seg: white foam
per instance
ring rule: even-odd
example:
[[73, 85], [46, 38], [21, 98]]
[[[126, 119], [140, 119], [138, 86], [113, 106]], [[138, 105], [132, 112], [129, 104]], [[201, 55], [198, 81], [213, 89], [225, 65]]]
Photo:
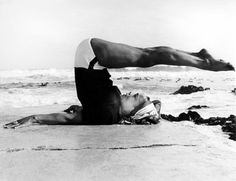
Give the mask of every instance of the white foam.
[[25, 82], [36, 82], [55, 81], [63, 81], [74, 80], [74, 76], [73, 69], [44, 69], [42, 70], [16, 70], [4, 71], [0, 71], [0, 84], [10, 83]]

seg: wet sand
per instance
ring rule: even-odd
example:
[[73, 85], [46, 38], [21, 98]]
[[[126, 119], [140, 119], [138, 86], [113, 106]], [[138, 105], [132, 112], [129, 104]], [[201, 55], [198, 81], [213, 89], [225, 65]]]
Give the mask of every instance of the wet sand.
[[[211, 137], [196, 130], [193, 124], [186, 123], [186, 125], [169, 122], [162, 120], [158, 125], [134, 125], [130, 126], [124, 125], [96, 126], [48, 126], [37, 125], [10, 130], [0, 128], [0, 180], [108, 180], [172, 180], [221, 180], [233, 181], [236, 177], [236, 150], [231, 147], [227, 147], [232, 141], [222, 137], [222, 146], [217, 138], [217, 145]], [[30, 114], [57, 112], [68, 107], [68, 105], [55, 105], [53, 106], [48, 106], [25, 108], [17, 108], [0, 112], [1, 126], [5, 123]]]

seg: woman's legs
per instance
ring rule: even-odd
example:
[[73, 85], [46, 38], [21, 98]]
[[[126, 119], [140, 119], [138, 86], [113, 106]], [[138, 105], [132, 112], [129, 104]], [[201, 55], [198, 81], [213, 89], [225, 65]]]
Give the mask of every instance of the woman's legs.
[[147, 56], [145, 61], [143, 61], [143, 63], [147, 62], [151, 62], [151, 66], [161, 64], [170, 65], [185, 66], [189, 66], [198, 68], [206, 70], [217, 71], [235, 70], [234, 69], [232, 65], [221, 60], [217, 60], [212, 57], [208, 52], [206, 49], [202, 49], [198, 52], [188, 52], [171, 48], [169, 47], [156, 47], [147, 52], [150, 54]]
[[113, 68], [136, 67], [150, 67], [156, 65], [168, 65], [185, 66], [189, 66], [207, 70], [214, 71], [219, 71], [234, 70], [234, 67], [232, 65], [221, 60], [216, 60], [204, 49], [196, 53], [183, 51], [174, 49], [173, 48], [160, 46], [161, 47], [143, 48], [138, 48], [123, 44], [110, 42], [104, 40], [93, 38], [91, 43], [94, 53], [98, 59], [100, 64], [108, 68]]

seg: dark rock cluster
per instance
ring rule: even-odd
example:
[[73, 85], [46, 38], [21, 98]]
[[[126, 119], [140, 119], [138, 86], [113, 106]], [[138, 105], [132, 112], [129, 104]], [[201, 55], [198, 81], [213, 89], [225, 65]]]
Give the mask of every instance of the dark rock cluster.
[[189, 85], [187, 86], [181, 86], [180, 89], [173, 93], [171, 94], [189, 94], [200, 91], [210, 90], [210, 88], [204, 88], [201, 86], [198, 87], [193, 85]]
[[206, 108], [210, 108], [208, 106], [204, 105], [194, 105], [190, 107], [189, 106], [188, 110], [197, 109]]
[[48, 84], [48, 82], [44, 82], [46, 83], [42, 83], [38, 86], [41, 87], [46, 87]]
[[235, 94], [236, 94], [236, 88], [234, 88], [231, 92]]
[[148, 80], [146, 81], [153, 79], [153, 77], [133, 77], [135, 78], [129, 77], [118, 77], [117, 80], [128, 80], [133, 79], [135, 81]]
[[231, 115], [228, 117], [211, 117], [207, 119], [202, 118], [197, 112], [193, 111], [188, 111], [188, 113], [182, 113], [177, 117], [174, 116], [169, 114], [170, 115], [161, 114], [161, 116], [162, 118], [172, 122], [187, 121], [192, 121], [196, 124], [203, 124], [211, 126], [218, 125], [219, 125], [222, 127], [222, 131], [227, 133], [229, 135], [229, 139], [235, 140], [236, 142], [236, 117], [235, 115]]
[[131, 78], [129, 77], [120, 77], [116, 79], [119, 80], [123, 80], [124, 79], [129, 80]]

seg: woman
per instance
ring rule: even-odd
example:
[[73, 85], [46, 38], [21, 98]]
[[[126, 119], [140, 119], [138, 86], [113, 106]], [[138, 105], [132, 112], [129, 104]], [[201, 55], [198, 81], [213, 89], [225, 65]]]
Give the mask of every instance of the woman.
[[166, 47], [140, 48], [118, 43], [114, 43], [99, 39], [94, 38], [92, 39], [87, 39], [81, 42], [77, 49], [75, 57], [75, 80], [78, 98], [83, 106], [73, 105], [63, 112], [58, 113], [33, 115], [4, 125], [4, 128], [14, 128], [22, 125], [29, 124], [85, 124], [91, 125], [98, 124], [113, 124], [118, 123], [122, 120], [128, 120], [132, 122], [142, 123], [144, 119], [150, 123], [157, 123], [160, 117], [160, 109], [161, 105], [160, 101], [150, 101], [149, 97], [142, 94], [127, 94], [121, 95], [118, 87], [114, 86], [107, 68], [141, 67], [148, 67], [161, 64], [169, 65], [188, 66], [196, 67], [202, 69], [214, 71], [219, 71], [234, 70], [233, 66], [221, 60], [216, 60], [204, 49], [196, 53], [186, 52]]

